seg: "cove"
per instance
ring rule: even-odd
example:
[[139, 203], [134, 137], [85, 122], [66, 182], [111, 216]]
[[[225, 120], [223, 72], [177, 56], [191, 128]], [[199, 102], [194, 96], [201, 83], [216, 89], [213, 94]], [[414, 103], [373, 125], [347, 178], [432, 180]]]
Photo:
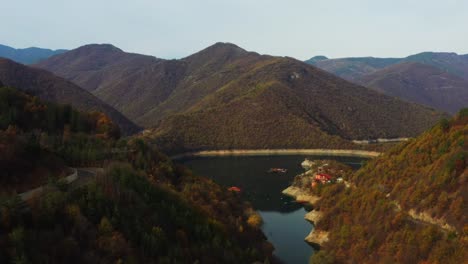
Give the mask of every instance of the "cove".
[[[284, 196], [281, 192], [290, 185], [294, 177], [305, 170], [299, 165], [305, 158], [314, 159], [333, 159], [349, 165], [355, 168], [359, 168], [364, 158], [356, 157], [324, 156], [296, 155], [276, 155], [272, 156], [228, 156], [194, 157], [184, 158], [176, 161], [188, 166], [196, 175], [209, 177], [219, 184], [226, 187], [235, 186], [241, 188], [243, 197], [250, 202], [261, 215], [264, 222], [262, 229], [268, 239], [275, 247], [275, 255], [285, 264], [307, 263], [313, 253], [313, 249], [304, 240], [313, 226], [303, 218], [307, 210], [301, 205], [295, 202], [291, 198]], [[286, 173], [269, 173], [269, 169], [276, 167], [288, 169]]]

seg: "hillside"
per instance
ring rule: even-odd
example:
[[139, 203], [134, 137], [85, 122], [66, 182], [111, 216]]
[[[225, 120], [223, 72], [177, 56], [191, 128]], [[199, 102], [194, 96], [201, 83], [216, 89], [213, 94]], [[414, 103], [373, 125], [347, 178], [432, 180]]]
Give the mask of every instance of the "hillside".
[[415, 102], [454, 114], [464, 107], [468, 106], [468, 81], [457, 76], [441, 70], [432, 66], [419, 63], [409, 63], [402, 63], [390, 66], [386, 68], [363, 77], [357, 81], [363, 85], [383, 92], [388, 95], [397, 97], [411, 102]]
[[434, 127], [417, 138], [399, 145], [383, 155], [367, 163], [364, 167], [345, 179], [347, 184], [334, 183], [312, 188], [313, 192], [322, 197], [315, 207], [323, 216], [315, 222], [316, 228], [315, 234], [328, 235], [328, 242], [321, 243], [321, 250], [313, 256], [311, 263], [464, 263], [467, 258], [467, 228], [468, 158], [467, 134], [468, 130], [468, 112], [466, 108], [451, 120], [444, 120]]
[[[261, 219], [248, 203], [243, 202], [238, 194], [227, 191], [206, 178], [193, 176], [190, 171], [172, 163], [170, 159], [142, 140], [133, 138], [119, 139], [113, 124], [101, 113], [81, 112], [69, 107], [46, 102], [11, 88], [0, 87], [0, 183], [0, 263], [215, 263], [252, 263], [256, 261], [273, 261], [272, 256], [273, 247], [266, 240], [260, 228]], [[64, 166], [77, 168], [77, 179], [69, 184], [59, 181]], [[27, 199], [16, 195], [15, 191], [26, 191], [39, 185], [45, 186], [43, 191]], [[51, 173], [44, 177], [41, 173]]]
[[44, 100], [65, 104], [69, 104], [80, 110], [87, 111], [97, 110], [106, 114], [120, 126], [123, 133], [127, 135], [138, 131], [138, 127], [120, 113], [93, 95], [74, 84], [47, 71], [30, 67], [5, 59], [0, 59], [0, 80], [4, 85], [17, 88], [35, 95]]
[[234, 44], [218, 43], [183, 59], [168, 61], [141, 55], [129, 54], [109, 45], [88, 45], [52, 58], [37, 65], [65, 77], [82, 86], [139, 124], [145, 127], [154, 127], [153, 136], [162, 144], [188, 150], [204, 148], [271, 148], [294, 147], [352, 147], [345, 139], [359, 139], [415, 136], [436, 122], [442, 116], [433, 110], [398, 100], [342, 80], [297, 60], [289, 58], [266, 56], [244, 50]]
[[67, 51], [63, 49], [57, 50], [53, 50], [34, 47], [22, 49], [17, 49], [7, 46], [0, 44], [0, 57], [7, 58], [19, 63], [26, 64], [32, 64], [48, 58], [54, 55], [61, 54]]

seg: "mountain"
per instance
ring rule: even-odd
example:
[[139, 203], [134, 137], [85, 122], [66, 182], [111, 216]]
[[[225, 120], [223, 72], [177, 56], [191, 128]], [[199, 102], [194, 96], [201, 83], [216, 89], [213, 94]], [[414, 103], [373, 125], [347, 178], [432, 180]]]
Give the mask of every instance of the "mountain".
[[144, 114], [165, 100], [171, 93], [180, 78], [180, 72], [185, 70], [179, 61], [166, 61], [149, 56], [127, 53], [109, 44], [98, 45], [94, 44], [84, 46], [61, 55], [53, 57], [40, 63], [36, 66], [50, 71], [75, 83], [94, 94], [133, 120], [141, 124], [138, 119]]
[[315, 224], [315, 233], [328, 237], [328, 241], [321, 244], [320, 251], [312, 257], [311, 263], [465, 263], [468, 256], [467, 212], [468, 192], [468, 142], [466, 136], [468, 132], [468, 109], [464, 109], [451, 120], [444, 120], [415, 139], [398, 145], [383, 155], [369, 162], [346, 180], [351, 189], [343, 184], [326, 184], [312, 191], [320, 194], [321, 198], [314, 208], [323, 216]]
[[393, 65], [363, 77], [357, 81], [363, 85], [383, 92], [388, 95], [393, 96], [409, 101], [425, 105], [454, 114], [461, 109], [468, 106], [468, 81], [435, 67], [425, 64], [410, 62], [406, 62]]
[[26, 66], [7, 59], [0, 59], [0, 80], [4, 85], [17, 88], [35, 95], [44, 100], [65, 104], [69, 104], [80, 110], [87, 111], [95, 110], [100, 111], [106, 114], [116, 123], [120, 126], [122, 132], [127, 135], [138, 131], [138, 127], [120, 113], [93, 95], [74, 84], [47, 71]]
[[353, 81], [360, 79], [366, 75], [371, 74], [386, 67], [400, 63], [411, 62], [415, 62], [428, 65], [433, 66], [443, 71], [450, 73], [466, 80], [468, 80], [468, 55], [459, 55], [455, 53], [443, 52], [423, 52], [403, 58], [384, 58], [364, 57], [350, 58], [328, 59], [323, 56], [314, 57], [304, 62], [315, 66], [348, 80]]
[[88, 45], [51, 58], [36, 65], [66, 78], [88, 90], [142, 126], [153, 129], [151, 133], [161, 144], [176, 145], [184, 149], [221, 148], [344, 147], [352, 147], [348, 139], [359, 139], [415, 136], [436, 122], [442, 115], [433, 110], [399, 100], [348, 82], [302, 62], [291, 58], [268, 56], [246, 51], [236, 45], [228, 43], [218, 43], [181, 60], [163, 60], [148, 56], [126, 53], [110, 45]]
[[386, 67], [400, 62], [402, 59], [394, 58], [385, 58], [363, 57], [350, 58], [328, 59], [323, 56], [314, 57], [304, 62], [313, 65], [326, 71], [334, 74], [340, 77], [350, 81], [355, 81], [360, 78], [364, 76], [375, 72]]
[[63, 49], [55, 50], [45, 49], [41, 48], [33, 47], [22, 49], [17, 49], [7, 46], [0, 44], [0, 57], [7, 58], [20, 63], [25, 64], [32, 64], [48, 58], [54, 55], [61, 54], [67, 51]]

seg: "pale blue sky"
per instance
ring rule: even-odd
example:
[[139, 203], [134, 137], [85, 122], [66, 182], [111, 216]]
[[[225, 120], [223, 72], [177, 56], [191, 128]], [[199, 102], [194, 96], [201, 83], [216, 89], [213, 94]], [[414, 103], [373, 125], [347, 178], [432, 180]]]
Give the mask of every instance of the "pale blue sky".
[[163, 58], [181, 58], [204, 48], [218, 41], [234, 43], [246, 49], [265, 54], [288, 56], [304, 59], [317, 55], [325, 55], [329, 57], [370, 56], [386, 57], [407, 55], [424, 51], [450, 51], [462, 54], [468, 53], [468, 1], [464, 0], [274, 0], [117, 0], [1, 0], [2, 22], [0, 29], [0, 43], [18, 48], [34, 46], [57, 49], [62, 48], [71, 49], [88, 43], [111, 43], [127, 51], [148, 54]]

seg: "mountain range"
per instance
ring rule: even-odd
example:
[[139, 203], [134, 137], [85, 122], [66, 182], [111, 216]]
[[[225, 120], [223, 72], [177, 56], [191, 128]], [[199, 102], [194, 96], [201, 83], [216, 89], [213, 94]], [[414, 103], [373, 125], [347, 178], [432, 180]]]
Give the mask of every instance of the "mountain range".
[[459, 110], [468, 105], [468, 55], [459, 55], [454, 53], [432, 52], [425, 52], [402, 58], [376, 58], [372, 57], [329, 59], [324, 56], [317, 56], [310, 59], [306, 62], [345, 79], [405, 100], [419, 103], [454, 114]]
[[106, 114], [115, 122], [119, 125], [123, 133], [127, 135], [137, 132], [139, 128], [124, 116], [113, 108], [87, 91], [70, 82], [47, 71], [31, 67], [6, 59], [0, 59], [0, 82], [4, 85], [16, 88], [29, 93], [35, 95], [44, 100], [64, 104], [69, 104], [83, 111], [100, 111]]
[[20, 63], [25, 64], [31, 64], [36, 63], [42, 60], [50, 57], [54, 55], [60, 54], [65, 52], [68, 50], [62, 49], [54, 50], [41, 48], [33, 47], [22, 49], [17, 49], [4, 45], [0, 44], [0, 57], [7, 58]]
[[218, 43], [181, 60], [166, 60], [144, 55], [127, 53], [109, 44], [97, 44], [87, 45], [47, 59], [33, 66], [50, 71], [84, 88], [122, 113], [137, 124], [151, 129], [150, 134], [162, 144], [186, 150], [221, 148], [274, 148], [351, 146], [349, 139], [387, 138], [415, 136], [435, 123], [442, 115], [434, 110], [393, 98], [341, 79], [300, 61], [286, 57], [276, 57], [249, 52], [231, 43]]

